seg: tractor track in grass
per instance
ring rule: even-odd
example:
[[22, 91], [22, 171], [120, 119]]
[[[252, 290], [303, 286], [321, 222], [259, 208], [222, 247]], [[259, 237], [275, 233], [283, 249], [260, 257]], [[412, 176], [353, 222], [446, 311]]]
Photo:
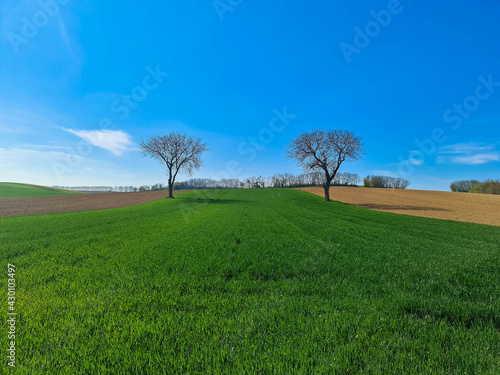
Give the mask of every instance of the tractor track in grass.
[[[54, 196], [17, 198], [5, 197], [0, 197], [0, 217], [20, 216], [59, 213], [70, 212], [96, 210], [123, 207], [131, 206], [154, 201], [168, 196], [168, 191], [148, 191], [146, 192], [116, 193], [100, 193]], [[185, 192], [185, 190], [177, 190], [174, 194]]]
[[[330, 199], [374, 210], [407, 215], [492, 225], [500, 226], [500, 195], [479, 194], [420, 190], [409, 190], [336, 186], [331, 186], [330, 191]], [[324, 197], [324, 189], [320, 187], [306, 187], [298, 189]]]

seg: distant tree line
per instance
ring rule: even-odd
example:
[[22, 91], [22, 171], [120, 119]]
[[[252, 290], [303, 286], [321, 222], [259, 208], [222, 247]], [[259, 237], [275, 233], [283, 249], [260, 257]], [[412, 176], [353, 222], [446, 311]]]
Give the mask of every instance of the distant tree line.
[[[204, 178], [194, 178], [173, 184], [173, 190], [225, 189], [271, 188], [284, 188], [324, 186], [325, 181], [325, 177], [324, 173], [316, 171], [297, 175], [286, 173], [279, 173], [269, 177], [252, 177], [241, 180], [237, 179], [223, 179], [219, 180]], [[168, 190], [168, 184], [157, 183], [153, 185], [143, 185], [139, 187], [129, 186], [53, 186], [58, 188], [84, 192], [128, 192], [161, 191]], [[400, 178], [396, 178], [381, 176], [368, 176], [363, 180], [365, 186], [374, 187], [404, 189], [409, 185], [408, 181]], [[337, 174], [331, 182], [329, 186], [358, 186], [361, 181], [359, 174], [345, 172]]]
[[[241, 180], [237, 179], [223, 179], [219, 180], [204, 178], [194, 178], [173, 184], [173, 190], [225, 189], [271, 188], [284, 188], [324, 186], [325, 180], [325, 175], [321, 172], [312, 172], [296, 175], [288, 173], [279, 173], [269, 177], [252, 177]], [[153, 185], [143, 185], [139, 187], [129, 186], [53, 186], [58, 188], [84, 192], [130, 192], [161, 191], [168, 190], [168, 184], [157, 183]], [[374, 187], [404, 189], [409, 185], [408, 181], [400, 178], [396, 178], [380, 176], [368, 176], [363, 180], [365, 186]], [[337, 174], [331, 182], [329, 186], [358, 186], [361, 181], [359, 174], [345, 172]]]
[[473, 186], [479, 183], [479, 181], [475, 180], [463, 180], [459, 181], [456, 181], [451, 183], [450, 188], [452, 192], [469, 192], [469, 190], [471, 190]]
[[370, 175], [363, 179], [364, 187], [383, 188], [402, 189], [406, 189], [410, 185], [409, 181], [403, 178], [397, 177], [399, 178], [384, 176], [378, 176]]
[[493, 194], [500, 194], [500, 180], [486, 180], [482, 182], [475, 180], [463, 180], [461, 181], [456, 181], [451, 183], [450, 188], [452, 192], [468, 192], [472, 193]]
[[157, 184], [151, 186], [147, 185], [143, 185], [138, 188], [138, 191], [142, 192], [143, 191], [159, 191], [168, 190], [168, 185], [165, 185], [161, 183], [157, 183]]
[[143, 185], [139, 187], [129, 186], [114, 186], [116, 187], [108, 186], [52, 186], [55, 188], [84, 192], [122, 192], [157, 191], [168, 190], [168, 186], [161, 183], [157, 183], [157, 184], [149, 186], [150, 185]]
[[[312, 172], [304, 174], [296, 175], [287, 173], [281, 174], [276, 174], [271, 177], [251, 177], [243, 180], [235, 179], [223, 179], [219, 180], [200, 178], [190, 179], [186, 181], [180, 182], [174, 184], [174, 189], [179, 190], [206, 189], [227, 189], [250, 188], [281, 187], [297, 187], [320, 186], [324, 184], [325, 178], [324, 174], [320, 172]], [[360, 175], [349, 173], [338, 173], [331, 183], [331, 185], [348, 186], [357, 186], [360, 181]]]
[[137, 187], [131, 186], [114, 186], [116, 187], [108, 186], [52, 186], [56, 188], [69, 190], [85, 192], [135, 192], [140, 190]]

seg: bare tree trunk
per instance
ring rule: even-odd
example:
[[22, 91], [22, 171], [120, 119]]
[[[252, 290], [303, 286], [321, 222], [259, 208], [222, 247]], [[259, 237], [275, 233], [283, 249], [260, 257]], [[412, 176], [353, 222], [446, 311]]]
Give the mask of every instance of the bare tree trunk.
[[324, 187], [325, 193], [325, 201], [328, 201], [329, 203], [330, 199], [329, 188], [330, 188], [329, 183], [327, 186], [325, 183]]
[[169, 186], [168, 188], [169, 192], [169, 198], [172, 198], [173, 200], [173, 182], [172, 173], [170, 169], [169, 174], [169, 178], [168, 182]]
[[325, 195], [325, 201], [329, 202], [330, 200], [330, 195], [329, 191], [331, 182], [330, 176], [328, 170], [325, 170], [325, 181], [324, 185]]

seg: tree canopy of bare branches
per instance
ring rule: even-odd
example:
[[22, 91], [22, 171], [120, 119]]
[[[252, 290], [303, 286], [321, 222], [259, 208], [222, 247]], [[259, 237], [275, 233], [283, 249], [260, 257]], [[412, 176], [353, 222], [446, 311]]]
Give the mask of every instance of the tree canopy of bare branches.
[[202, 167], [203, 163], [201, 157], [202, 153], [209, 150], [207, 144], [203, 143], [201, 139], [176, 132], [173, 132], [166, 135], [158, 135], [150, 137], [147, 141], [140, 141], [140, 148], [144, 156], [149, 156], [165, 164], [168, 171], [168, 177], [169, 197], [173, 198], [172, 192], [174, 183], [178, 173], [180, 172], [191, 176], [194, 171]]
[[319, 129], [309, 132], [304, 132], [296, 138], [288, 145], [286, 153], [287, 159], [295, 159], [298, 165], [303, 168], [306, 172], [315, 171], [319, 171], [323, 172], [325, 177], [323, 186], [325, 190], [325, 200], [330, 202], [329, 190], [331, 182], [335, 177], [341, 165], [345, 161], [351, 161], [360, 159], [364, 154], [362, 149], [363, 145], [362, 138], [355, 135], [353, 132], [341, 129], [325, 131]]

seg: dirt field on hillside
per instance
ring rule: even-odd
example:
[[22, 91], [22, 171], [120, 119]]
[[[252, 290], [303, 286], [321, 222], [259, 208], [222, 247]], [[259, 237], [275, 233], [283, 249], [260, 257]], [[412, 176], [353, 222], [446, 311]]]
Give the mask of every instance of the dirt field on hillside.
[[[131, 206], [157, 200], [168, 196], [168, 191], [149, 191], [147, 192], [123, 193], [98, 193], [57, 196], [18, 198], [0, 198], [0, 217], [31, 215], [93, 210]], [[173, 193], [178, 194], [185, 191], [179, 190]]]
[[[374, 210], [417, 216], [500, 226], [500, 195], [494, 195], [418, 190], [404, 190], [350, 187], [334, 187], [330, 188], [330, 199]], [[313, 187], [309, 188], [298, 188], [317, 195], [324, 196], [324, 190], [320, 187]]]

